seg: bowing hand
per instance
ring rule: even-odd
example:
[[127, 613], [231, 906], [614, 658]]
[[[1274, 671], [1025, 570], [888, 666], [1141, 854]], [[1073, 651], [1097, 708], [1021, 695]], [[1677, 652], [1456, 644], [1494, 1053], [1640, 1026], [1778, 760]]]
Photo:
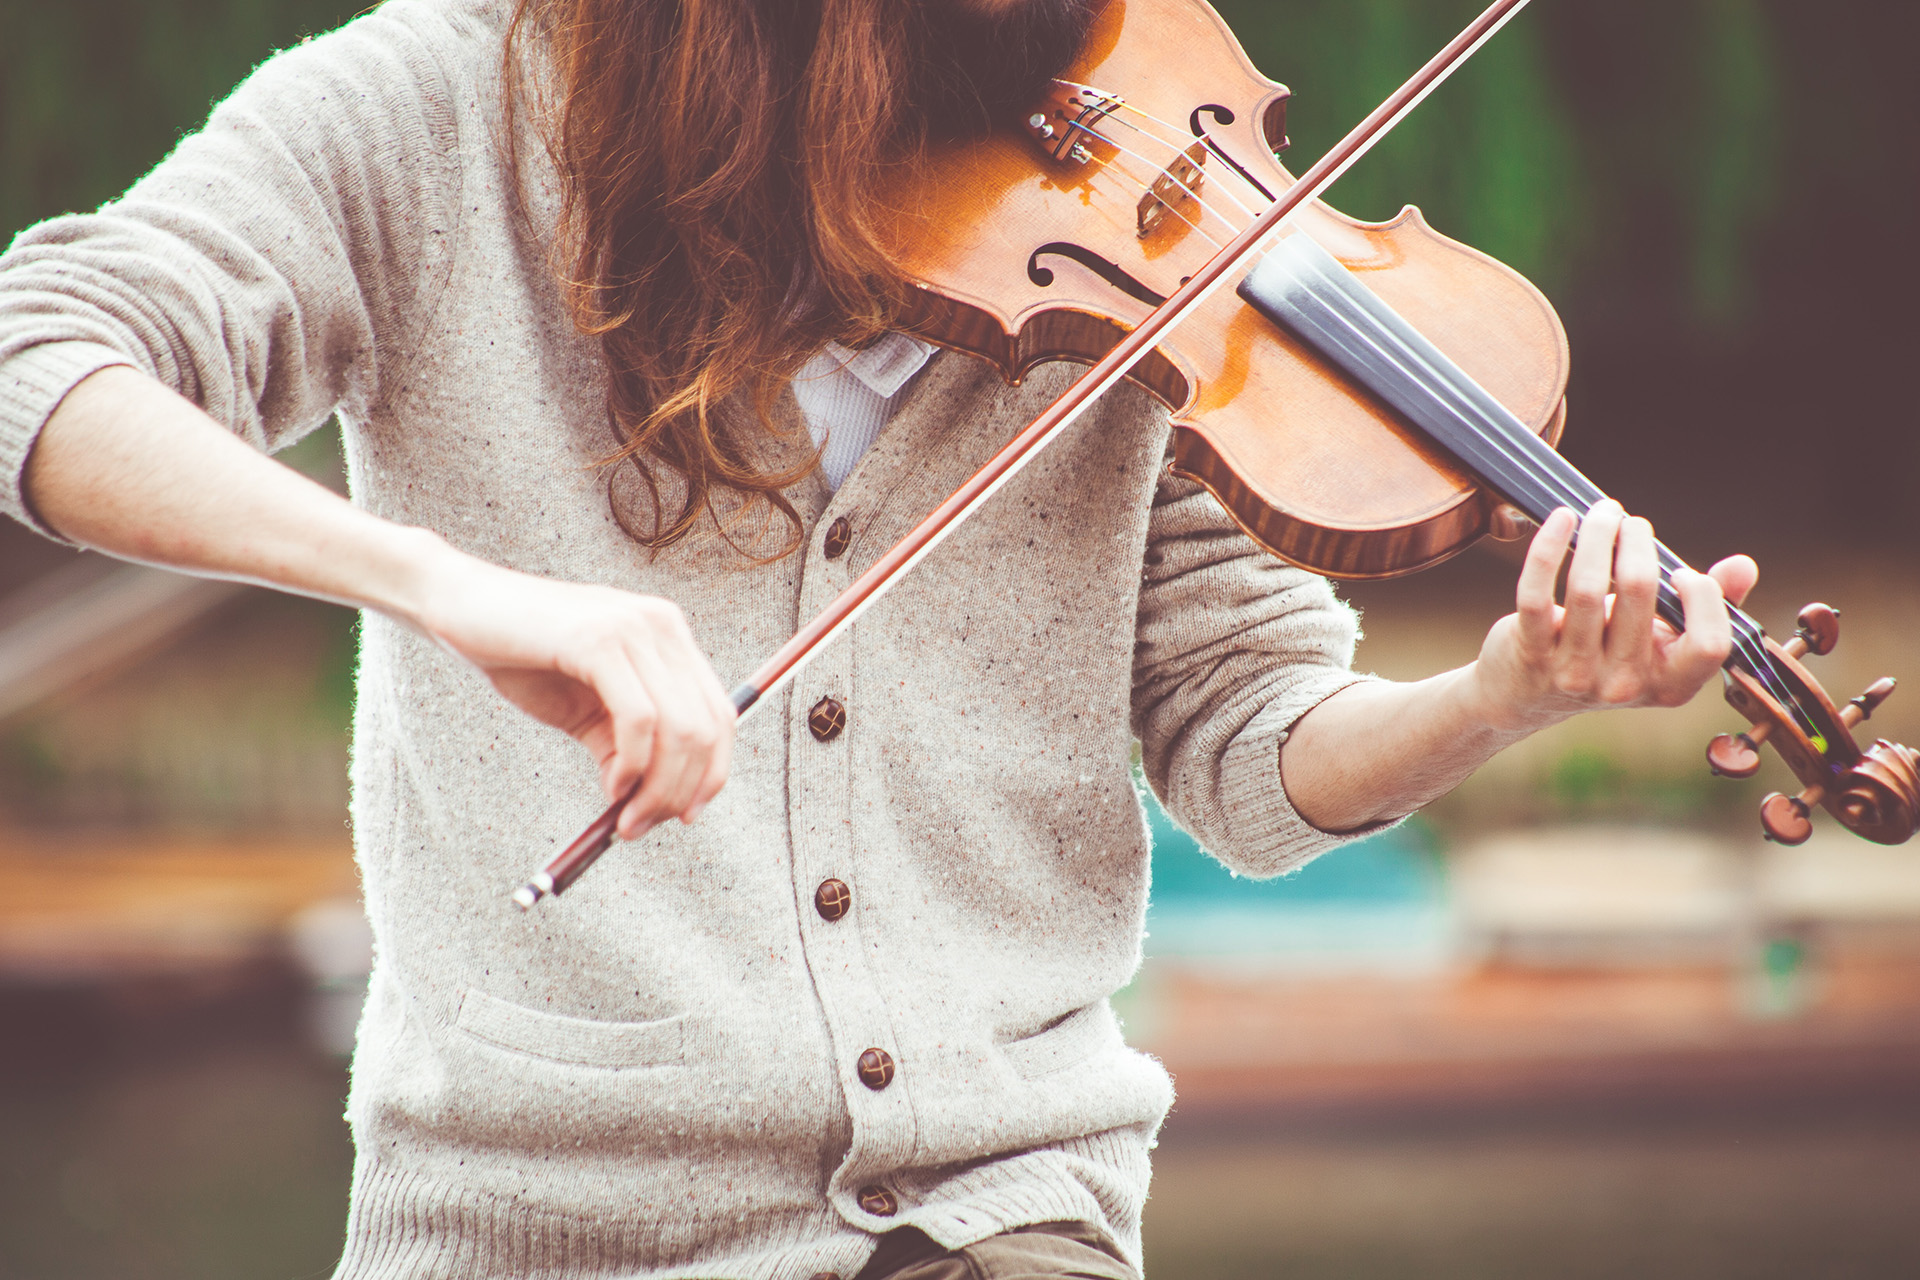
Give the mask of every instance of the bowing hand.
[[524, 712], [573, 736], [593, 754], [609, 801], [631, 795], [618, 818], [617, 834], [630, 841], [669, 818], [691, 823], [727, 781], [736, 715], [727, 693], [697, 643], [683, 613], [670, 602], [606, 587], [555, 581], [507, 570], [441, 546], [436, 557], [428, 601], [409, 618], [421, 631], [480, 670], [500, 693]]
[[[1586, 711], [1637, 706], [1677, 706], [1689, 701], [1715, 674], [1730, 652], [1731, 632], [1726, 602], [1741, 602], [1757, 580], [1756, 564], [1743, 554], [1720, 561], [1704, 574], [1686, 568], [1673, 572], [1670, 580], [1684, 607], [1685, 631], [1677, 633], [1654, 613], [1660, 576], [1652, 525], [1607, 498], [1580, 520], [1566, 507], [1553, 512], [1534, 537], [1519, 578], [1515, 612], [1493, 625], [1473, 670], [1480, 714], [1491, 728], [1529, 732]], [[1571, 546], [1564, 606], [1555, 600], [1555, 580]]]

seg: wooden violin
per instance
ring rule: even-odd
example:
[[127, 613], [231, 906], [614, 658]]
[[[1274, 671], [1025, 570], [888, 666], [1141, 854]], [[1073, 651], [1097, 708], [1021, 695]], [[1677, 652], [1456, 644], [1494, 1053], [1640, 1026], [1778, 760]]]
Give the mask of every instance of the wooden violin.
[[[1569, 352], [1564, 330], [1544, 296], [1514, 270], [1433, 230], [1412, 207], [1388, 223], [1359, 223], [1320, 203], [1316, 196], [1527, 2], [1499, 0], [1298, 180], [1281, 165], [1288, 89], [1261, 76], [1206, 0], [1105, 0], [1076, 59], [1018, 125], [936, 148], [879, 197], [898, 260], [919, 286], [909, 328], [927, 340], [993, 362], [1011, 382], [1046, 360], [1084, 361], [1090, 371], [733, 694], [740, 715], [788, 678], [1119, 379], [1136, 381], [1172, 411], [1174, 471], [1206, 487], [1251, 539], [1286, 561], [1337, 578], [1391, 578], [1438, 564], [1494, 530], [1506, 507], [1538, 522], [1562, 505], [1583, 514], [1605, 495], [1553, 449], [1565, 424]], [[1799, 634], [1782, 647], [1742, 610], [1731, 609], [1734, 647], [1725, 665], [1726, 697], [1753, 727], [1710, 744], [1707, 762], [1721, 775], [1751, 776], [1761, 743], [1773, 745], [1804, 785], [1798, 796], [1768, 795], [1761, 808], [1764, 834], [1787, 844], [1806, 840], [1814, 804], [1871, 841], [1903, 843], [1920, 823], [1920, 754], [1884, 739], [1862, 749], [1852, 732], [1894, 687], [1886, 678], [1840, 710], [1798, 660], [1833, 647], [1837, 614], [1817, 604], [1801, 612]], [[515, 895], [523, 907], [565, 888], [609, 844], [623, 798]], [[1658, 614], [1678, 630], [1685, 618], [1667, 577], [1683, 563], [1662, 545]]]

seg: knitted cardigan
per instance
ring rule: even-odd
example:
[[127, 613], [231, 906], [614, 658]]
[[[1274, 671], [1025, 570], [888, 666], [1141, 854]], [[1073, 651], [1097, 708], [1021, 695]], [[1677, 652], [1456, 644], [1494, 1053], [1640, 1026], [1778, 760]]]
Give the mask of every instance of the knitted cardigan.
[[[513, 709], [461, 661], [377, 613], [363, 620], [352, 768], [354, 836], [378, 952], [347, 1105], [358, 1153], [342, 1277], [728, 1277], [785, 1280], [858, 1272], [881, 1230], [911, 1224], [950, 1248], [1040, 1220], [1098, 1223], [1137, 1264], [1150, 1149], [1172, 1093], [1160, 1064], [1126, 1045], [1108, 999], [1138, 968], [1150, 862], [1128, 756], [1137, 737], [1149, 784], [1218, 858], [1247, 875], [1278, 874], [1335, 843], [1290, 808], [1277, 764], [1286, 728], [1351, 676], [1355, 621], [1320, 579], [1258, 553], [1205, 493], [1166, 474], [1167, 417], [1142, 392], [1115, 392], [740, 730], [731, 781], [695, 827], [667, 826], [607, 857], [567, 895], [521, 915], [507, 893], [604, 804], [587, 752]], [[393, 0], [345, 27], [273, 57], [129, 194], [93, 215], [54, 219], [22, 234], [0, 265], [0, 504], [29, 522], [18, 479], [37, 430], [76, 381], [115, 363], [154, 373], [263, 450], [282, 447], [338, 413], [355, 503], [505, 566], [672, 598], [727, 682], [747, 673], [1068, 384], [1075, 370], [1047, 365], [1015, 388], [969, 357], [937, 355], [837, 494], [816, 475], [790, 491], [808, 533], [801, 552], [752, 565], [711, 529], [651, 555], [614, 523], [599, 461], [611, 452], [600, 346], [572, 326], [551, 269], [557, 178], [536, 138], [522, 138], [520, 185], [502, 157], [502, 0]], [[829, 696], [844, 706], [844, 731], [818, 741], [807, 712]], [[809, 447], [790, 394], [775, 410], [784, 450]], [[847, 885], [851, 908], [830, 920], [814, 893], [830, 877]], [[892, 1080], [871, 1088], [857, 1065], [870, 1047], [891, 1056]], [[832, 557], [822, 533], [843, 518], [851, 541]]]

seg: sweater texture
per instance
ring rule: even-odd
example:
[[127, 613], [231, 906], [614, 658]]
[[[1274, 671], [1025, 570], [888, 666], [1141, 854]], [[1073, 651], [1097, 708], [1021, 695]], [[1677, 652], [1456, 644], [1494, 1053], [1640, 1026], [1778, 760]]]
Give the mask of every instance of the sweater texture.
[[[857, 1273], [883, 1230], [910, 1224], [951, 1249], [1025, 1223], [1095, 1223], [1138, 1264], [1149, 1152], [1172, 1095], [1162, 1066], [1126, 1044], [1108, 999], [1138, 968], [1150, 861], [1128, 757], [1137, 738], [1148, 782], [1213, 854], [1246, 875], [1279, 874], [1337, 842], [1296, 816], [1276, 767], [1286, 728], [1347, 683], [1356, 624], [1321, 579], [1260, 554], [1205, 493], [1166, 474], [1167, 415], [1136, 389], [1117, 390], [741, 729], [731, 781], [696, 826], [669, 825], [607, 857], [566, 896], [521, 915], [507, 894], [604, 805], [588, 753], [504, 703], [473, 669], [379, 614], [363, 620], [352, 766], [354, 836], [378, 952], [347, 1107], [358, 1152], [342, 1277], [717, 1277], [782, 1280]], [[270, 59], [127, 196], [90, 215], [53, 219], [19, 236], [0, 268], [0, 504], [29, 522], [18, 479], [36, 433], [71, 386], [103, 366], [130, 364], [175, 387], [256, 447], [276, 450], [339, 414], [354, 501], [379, 516], [432, 529], [472, 554], [534, 574], [628, 588], [677, 601], [726, 682], [750, 671], [1071, 382], [1075, 369], [1045, 365], [1017, 388], [963, 355], [938, 354], [896, 399], [890, 422], [836, 491], [817, 473], [789, 492], [808, 529], [804, 550], [773, 564], [751, 565], [711, 528], [654, 555], [627, 538], [609, 513], [603, 356], [571, 323], [551, 269], [558, 183], [538, 139], [522, 137], [520, 187], [503, 161], [500, 62], [507, 5], [496, 0], [392, 0], [363, 18]], [[791, 394], [777, 407], [778, 451], [811, 447]], [[807, 712], [828, 697], [844, 706], [845, 730], [818, 741]], [[829, 921], [813, 899], [829, 877], [849, 887], [851, 909]], [[870, 1047], [892, 1056], [892, 1082], [869, 1088], [856, 1065]], [[851, 538], [835, 557], [822, 533], [843, 518]]]

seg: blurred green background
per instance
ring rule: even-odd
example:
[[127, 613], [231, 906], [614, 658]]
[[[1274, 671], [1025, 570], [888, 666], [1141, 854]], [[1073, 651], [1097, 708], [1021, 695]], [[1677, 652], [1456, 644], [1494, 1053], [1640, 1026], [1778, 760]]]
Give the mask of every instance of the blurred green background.
[[[1916, 106], [1907, 61], [1920, 42], [1920, 7], [1894, 0], [1829, 0], [1818, 5], [1737, 0], [1544, 0], [1523, 14], [1333, 192], [1335, 205], [1375, 219], [1418, 203], [1436, 226], [1511, 263], [1540, 282], [1564, 313], [1576, 353], [1571, 455], [1605, 487], [1711, 550], [1762, 525], [1786, 542], [1912, 535], [1916, 516], [1903, 491], [1919, 457], [1897, 375], [1914, 330], [1909, 298], [1920, 261], [1906, 228], [1917, 197]], [[267, 52], [347, 19], [362, 6], [316, 0], [0, 0], [0, 232], [64, 211], [90, 208], [122, 189]], [[1456, 30], [1479, 6], [1454, 0], [1227, 0], [1219, 6], [1259, 66], [1297, 91], [1290, 120], [1295, 168], [1317, 155]], [[1844, 429], [1847, 449], [1807, 447]]]
[[[1908, 377], [1920, 259], [1911, 234], [1920, 114], [1908, 64], [1920, 40], [1920, 6], [1900, 0], [1539, 0], [1332, 192], [1332, 204], [1371, 219], [1417, 203], [1436, 227], [1511, 263], [1541, 284], [1563, 314], [1575, 353], [1568, 455], [1694, 561], [1753, 549], [1769, 572], [1756, 608], [1775, 631], [1813, 594], [1845, 593], [1850, 629], [1835, 666], [1841, 698], [1911, 653], [1917, 430]], [[1165, 1142], [1149, 1237], [1153, 1274], [1241, 1280], [1270, 1276], [1881, 1276], [1916, 1269], [1914, 1100], [1868, 1074], [1805, 1072], [1785, 1118], [1722, 1110], [1728, 1090], [1523, 1116], [1490, 1102], [1469, 1114], [1208, 1111], [1200, 1069]], [[300, 974], [132, 983], [8, 972], [0, 1004], [0, 1275], [40, 1278], [324, 1276], [338, 1250], [346, 1187], [343, 1059], [315, 1047]], [[217, 606], [209, 633], [124, 677], [0, 720], [0, 829], [341, 835], [353, 619], [344, 610], [252, 592]], [[1737, 726], [1708, 700], [1677, 719], [1614, 717], [1530, 743], [1411, 827], [1272, 886], [1235, 885], [1156, 811], [1155, 949], [1187, 955], [1285, 916], [1313, 947], [1384, 948], [1405, 965], [1449, 947], [1445, 851], [1495, 829], [1619, 822], [1719, 833], [1747, 832], [1760, 789], [1706, 780], [1697, 754], [1705, 732]], [[258, 61], [364, 7], [321, 0], [0, 0], [0, 234], [110, 198], [152, 164]], [[1288, 164], [1300, 171], [1478, 9], [1458, 0], [1229, 0], [1219, 5], [1262, 70], [1293, 87]], [[1478, 552], [1414, 581], [1353, 588], [1369, 619], [1361, 666], [1409, 677], [1465, 660], [1510, 593], [1510, 562]], [[1235, 956], [1182, 1006], [1158, 952], [1128, 1008], [1129, 1027], [1175, 1062], [1191, 1010], [1233, 988]], [[61, 567], [63, 552], [11, 528], [0, 539], [0, 595]], [[1754, 955], [1800, 956], [1794, 934], [1763, 938]], [[281, 666], [248, 665], [265, 651], [293, 655]]]

